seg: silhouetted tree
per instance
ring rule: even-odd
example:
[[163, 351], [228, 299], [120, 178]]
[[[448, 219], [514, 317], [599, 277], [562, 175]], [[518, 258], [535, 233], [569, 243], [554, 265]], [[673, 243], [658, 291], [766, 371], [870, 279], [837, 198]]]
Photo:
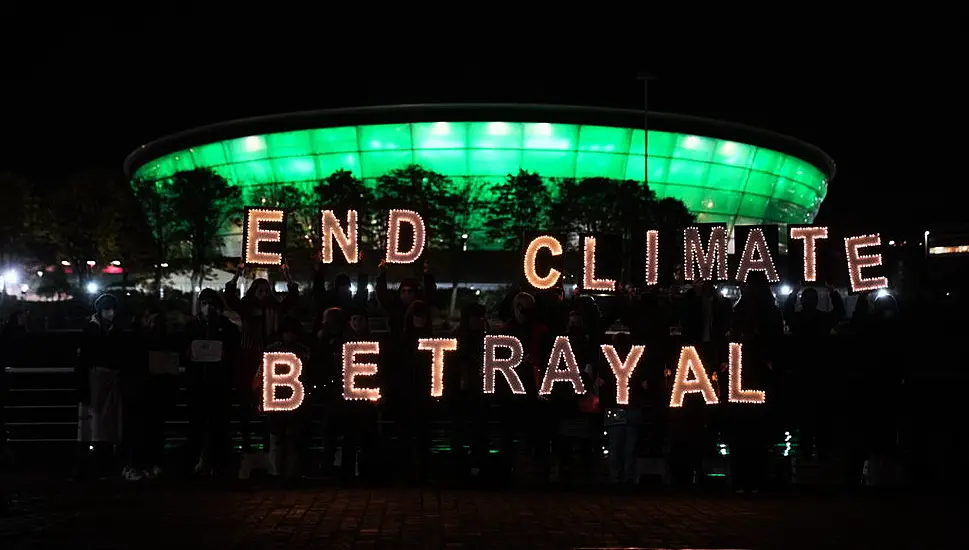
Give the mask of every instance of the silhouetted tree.
[[520, 170], [518, 174], [510, 174], [504, 180], [493, 185], [486, 207], [487, 217], [484, 229], [489, 238], [500, 245], [503, 250], [516, 251], [521, 249], [523, 236], [526, 231], [546, 229], [548, 225], [552, 197], [542, 177], [538, 174]]
[[[345, 219], [346, 212], [351, 209], [356, 210], [358, 215], [358, 235], [362, 247], [376, 249], [383, 245], [381, 238], [385, 232], [386, 212], [381, 210], [376, 202], [375, 192], [349, 171], [338, 170], [317, 183], [310, 198], [314, 215], [318, 217], [320, 211], [326, 209], [333, 210], [339, 219]], [[321, 237], [319, 233], [319, 219], [312, 225], [314, 242], [319, 244]]]
[[[460, 207], [462, 199], [454, 182], [444, 175], [427, 170], [415, 164], [402, 169], [398, 169], [378, 178], [376, 192], [377, 210], [382, 220], [386, 220], [390, 209], [407, 209], [416, 211], [423, 216], [427, 229], [427, 244], [429, 248], [451, 249], [460, 238], [455, 217]], [[378, 229], [378, 241], [383, 247], [386, 237], [386, 222], [374, 224]]]
[[230, 185], [226, 179], [209, 169], [198, 169], [176, 173], [169, 184], [173, 209], [178, 217], [178, 235], [188, 248], [189, 265], [193, 287], [201, 287], [207, 274], [208, 264], [220, 256], [223, 243], [222, 233], [233, 216], [241, 216], [241, 194], [238, 188]]
[[119, 257], [119, 235], [126, 230], [125, 221], [130, 212], [126, 212], [122, 199], [127, 184], [122, 177], [98, 172], [90, 172], [70, 178], [67, 183], [57, 188], [43, 198], [46, 208], [41, 210], [42, 232], [51, 252], [58, 258], [69, 260], [81, 287], [95, 269], [87, 263], [92, 261], [103, 264]]
[[302, 191], [295, 185], [287, 183], [275, 183], [267, 185], [260, 186], [252, 190], [252, 204], [287, 210], [286, 245], [285, 257], [291, 268], [293, 263], [310, 265], [317, 240], [315, 226], [319, 224], [318, 217], [312, 198]]
[[561, 230], [573, 233], [612, 233], [630, 237], [632, 231], [643, 229], [677, 229], [695, 220], [681, 201], [669, 198], [658, 201], [655, 194], [645, 183], [629, 180], [617, 180], [596, 177], [579, 180], [569, 179], [560, 180], [558, 188], [559, 193], [551, 210], [552, 225]]
[[[153, 289], [156, 295], [160, 295], [164, 273], [163, 263], [170, 267], [176, 263], [179, 244], [180, 219], [176, 210], [170, 184], [142, 179], [137, 179], [131, 182], [132, 195], [140, 210], [146, 229], [144, 237], [148, 244], [141, 255], [152, 268], [154, 276]], [[126, 255], [131, 258], [130, 247], [126, 246], [129, 251]]]

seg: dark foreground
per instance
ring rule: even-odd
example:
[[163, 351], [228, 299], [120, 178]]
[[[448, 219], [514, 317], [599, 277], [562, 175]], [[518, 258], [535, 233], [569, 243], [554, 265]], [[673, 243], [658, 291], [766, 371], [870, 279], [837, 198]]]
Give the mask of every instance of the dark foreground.
[[657, 493], [631, 494], [545, 489], [494, 490], [434, 489], [339, 489], [323, 486], [293, 488], [213, 482], [92, 483], [38, 483], [6, 479], [6, 504], [0, 524], [0, 548], [11, 550], [15, 548], [259, 548], [562, 548], [646, 547], [651, 548], [915, 548], [959, 546], [958, 499], [896, 494], [769, 494], [757, 495]]

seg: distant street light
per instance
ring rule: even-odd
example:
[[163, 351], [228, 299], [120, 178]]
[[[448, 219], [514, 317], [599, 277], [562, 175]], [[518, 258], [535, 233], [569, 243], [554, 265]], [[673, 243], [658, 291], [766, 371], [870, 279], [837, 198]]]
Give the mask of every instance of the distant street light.
[[924, 233], [924, 252], [926, 257], [928, 256], [929, 252], [929, 240], [930, 232], [931, 231], [927, 230]]

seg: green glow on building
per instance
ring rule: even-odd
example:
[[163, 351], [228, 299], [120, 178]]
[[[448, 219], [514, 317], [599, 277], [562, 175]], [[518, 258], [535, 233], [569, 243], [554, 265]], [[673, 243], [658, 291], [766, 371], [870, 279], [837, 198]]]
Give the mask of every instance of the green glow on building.
[[504, 122], [430, 122], [334, 127], [254, 135], [192, 147], [151, 161], [140, 167], [133, 177], [160, 181], [186, 169], [209, 168], [244, 189], [279, 182], [300, 184], [304, 190], [311, 191], [315, 182], [342, 168], [369, 182], [397, 168], [415, 164], [451, 177], [458, 183], [469, 178], [494, 181], [522, 169], [542, 175], [545, 179], [599, 177], [646, 181], [658, 196], [680, 199], [703, 222], [724, 222], [730, 225], [768, 223], [810, 223], [827, 192], [827, 179], [817, 167], [798, 158], [754, 145], [702, 136], [649, 130], [648, 163], [644, 129], [564, 124]]

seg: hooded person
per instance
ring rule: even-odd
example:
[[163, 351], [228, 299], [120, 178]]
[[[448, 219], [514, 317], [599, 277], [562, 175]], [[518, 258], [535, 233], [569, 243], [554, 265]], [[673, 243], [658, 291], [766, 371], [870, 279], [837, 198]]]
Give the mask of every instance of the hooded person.
[[[94, 303], [95, 312], [82, 331], [75, 369], [79, 405], [78, 440], [81, 445], [80, 475], [95, 474], [100, 477], [113, 470], [116, 451], [122, 435], [121, 394], [120, 373], [125, 359], [124, 338], [116, 323], [118, 301], [113, 295], [105, 294], [98, 297]], [[94, 463], [90, 463], [91, 455], [90, 450], [94, 451]]]
[[195, 473], [205, 475], [227, 473], [230, 449], [229, 414], [231, 403], [232, 374], [238, 369], [240, 336], [238, 328], [224, 315], [223, 302], [219, 293], [211, 289], [203, 289], [198, 296], [198, 315], [185, 326], [185, 348], [188, 361], [187, 373], [190, 405], [190, 431], [188, 444], [189, 458], [199, 460], [195, 466]]
[[249, 452], [251, 444], [251, 422], [256, 413], [256, 408], [251, 389], [252, 381], [262, 362], [262, 354], [266, 347], [274, 342], [279, 332], [281, 319], [299, 302], [299, 287], [290, 277], [288, 269], [283, 265], [283, 271], [288, 282], [288, 293], [281, 299], [277, 296], [269, 280], [261, 278], [255, 280], [241, 299], [236, 285], [243, 272], [241, 268], [226, 285], [224, 291], [225, 305], [240, 316], [242, 321], [241, 342], [242, 357], [235, 380], [236, 388], [245, 400], [240, 404], [242, 413], [242, 451]]

